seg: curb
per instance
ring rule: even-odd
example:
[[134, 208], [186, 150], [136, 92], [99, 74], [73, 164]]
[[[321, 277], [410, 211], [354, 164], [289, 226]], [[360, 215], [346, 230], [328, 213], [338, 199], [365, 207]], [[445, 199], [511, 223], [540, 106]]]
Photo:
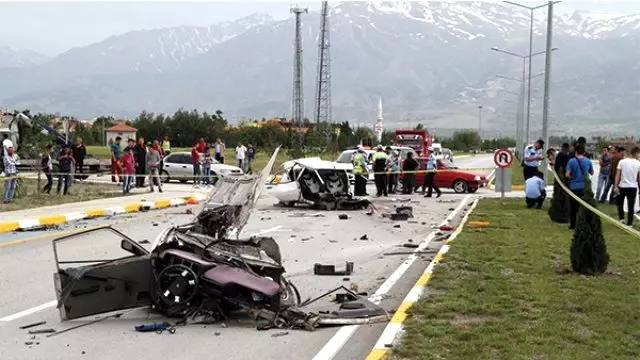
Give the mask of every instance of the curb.
[[419, 300], [423, 297], [425, 288], [433, 275], [434, 268], [443, 258], [450, 248], [450, 243], [460, 234], [470, 215], [477, 205], [479, 200], [476, 199], [472, 204], [459, 225], [446, 241], [415, 284], [413, 288], [408, 293], [379, 338], [375, 345], [366, 358], [366, 360], [377, 360], [386, 359], [389, 351], [399, 335], [403, 330], [403, 324], [408, 316], [408, 310]]
[[93, 208], [78, 212], [62, 214], [42, 216], [37, 218], [20, 220], [16, 221], [0, 222], [0, 233], [21, 230], [30, 230], [44, 226], [57, 225], [78, 220], [99, 217], [110, 217], [118, 214], [159, 209], [190, 204], [197, 204], [207, 197], [201, 194], [193, 194], [184, 197], [165, 199], [160, 199], [152, 201], [144, 201], [122, 205], [103, 208]]

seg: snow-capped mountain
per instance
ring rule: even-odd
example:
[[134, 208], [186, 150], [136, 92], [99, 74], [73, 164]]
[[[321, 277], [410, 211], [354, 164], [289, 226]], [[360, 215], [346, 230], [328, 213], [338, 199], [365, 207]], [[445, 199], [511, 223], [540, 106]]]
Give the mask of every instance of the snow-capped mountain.
[[33, 51], [27, 50], [16, 50], [9, 47], [4, 46], [0, 46], [0, 68], [17, 67], [26, 67], [38, 65], [42, 64], [49, 60], [47, 56]]
[[[404, 123], [408, 118], [438, 127], [475, 127], [478, 103], [485, 107], [485, 125], [499, 128], [512, 127], [515, 106], [507, 101], [518, 99], [507, 92], [520, 92], [518, 83], [495, 78], [497, 74], [520, 78], [523, 61], [491, 50], [494, 46], [521, 54], [528, 52], [530, 12], [499, 2], [458, 2], [373, 1], [335, 3], [330, 10], [333, 112], [335, 120], [349, 120], [367, 123], [374, 118], [378, 94], [384, 97], [386, 121]], [[255, 15], [250, 17], [209, 27], [184, 27], [134, 32], [113, 37], [99, 43], [69, 51], [44, 65], [0, 74], [11, 85], [0, 89], [2, 102], [39, 110], [70, 112], [82, 117], [105, 113], [134, 116], [142, 109], [157, 112], [172, 112], [179, 107], [207, 109], [219, 108], [236, 117], [285, 115], [290, 113], [294, 28], [293, 19], [275, 21], [267, 16]], [[554, 17], [554, 46], [560, 48], [553, 55], [552, 116], [564, 124], [587, 119], [618, 119], [620, 124], [640, 114], [637, 98], [640, 92], [640, 15], [606, 16], [577, 12]], [[304, 84], [307, 114], [311, 114], [316, 76], [319, 14], [310, 13], [303, 16]], [[546, 31], [546, 9], [534, 12], [534, 52], [543, 50]], [[533, 80], [532, 114], [539, 117], [542, 94], [542, 77]], [[533, 74], [543, 71], [544, 55], [533, 59]]]

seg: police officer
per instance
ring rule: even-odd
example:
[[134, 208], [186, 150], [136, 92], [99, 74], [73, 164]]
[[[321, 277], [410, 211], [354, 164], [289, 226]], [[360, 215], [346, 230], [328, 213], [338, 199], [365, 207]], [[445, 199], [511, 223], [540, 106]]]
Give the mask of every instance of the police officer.
[[437, 194], [436, 197], [439, 198], [442, 194], [441, 190], [437, 186], [435, 183], [435, 178], [437, 166], [437, 159], [432, 147], [428, 147], [429, 155], [427, 162], [427, 171], [425, 175], [425, 179], [423, 183], [422, 189], [423, 195], [428, 186], [428, 192], [424, 197], [432, 197], [433, 190], [435, 190]]
[[354, 193], [355, 196], [367, 196], [366, 187], [368, 176], [366, 165], [365, 151], [363, 147], [359, 146], [355, 155], [353, 159], [353, 173], [355, 178]]
[[540, 161], [544, 159], [542, 152], [544, 145], [544, 141], [540, 139], [533, 144], [529, 145], [524, 149], [523, 166], [523, 175], [525, 180], [526, 180], [537, 174]]
[[374, 153], [372, 158], [373, 162], [373, 167], [375, 183], [377, 191], [376, 196], [379, 197], [383, 195], [386, 197], [388, 194], [386, 180], [386, 170], [388, 157], [383, 148], [382, 145], [378, 145], [376, 153]]

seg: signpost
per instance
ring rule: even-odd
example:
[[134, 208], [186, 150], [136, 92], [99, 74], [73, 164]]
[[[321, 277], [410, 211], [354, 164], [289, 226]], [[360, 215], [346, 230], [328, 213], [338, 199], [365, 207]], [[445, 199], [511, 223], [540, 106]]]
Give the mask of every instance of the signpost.
[[[505, 189], [507, 186], [510, 192], [511, 188], [511, 173], [508, 168], [510, 167], [513, 161], [514, 157], [513, 153], [508, 149], [504, 148], [497, 150], [494, 154], [494, 161], [495, 165], [499, 168], [499, 178], [500, 182], [496, 181], [495, 191], [500, 191], [502, 199], [504, 197]], [[508, 176], [508, 186], [507, 183], [507, 174]]]

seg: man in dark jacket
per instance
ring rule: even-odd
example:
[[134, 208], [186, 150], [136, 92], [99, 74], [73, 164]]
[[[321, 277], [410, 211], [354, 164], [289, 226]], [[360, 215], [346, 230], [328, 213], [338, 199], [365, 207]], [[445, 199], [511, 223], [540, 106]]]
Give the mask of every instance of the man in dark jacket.
[[83, 142], [83, 138], [78, 137], [75, 144], [72, 146], [73, 157], [75, 161], [75, 174], [83, 173], [84, 160], [86, 156], [86, 148]]
[[140, 137], [137, 144], [134, 149], [135, 170], [136, 176], [136, 187], [140, 188], [144, 187], [146, 171], [146, 160], [147, 148], [144, 141], [144, 137]]

